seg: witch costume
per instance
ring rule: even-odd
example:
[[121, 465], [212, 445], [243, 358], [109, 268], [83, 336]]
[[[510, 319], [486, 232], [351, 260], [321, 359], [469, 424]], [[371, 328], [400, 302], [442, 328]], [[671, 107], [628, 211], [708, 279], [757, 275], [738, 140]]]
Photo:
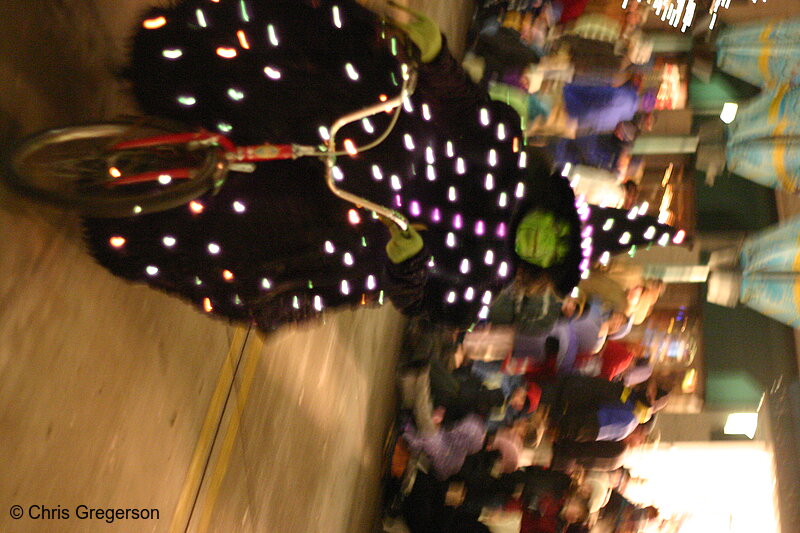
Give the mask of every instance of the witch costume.
[[[123, 219], [85, 219], [86, 237], [94, 258], [115, 274], [181, 296], [210, 313], [233, 320], [254, 322], [264, 331], [319, 315], [327, 309], [358, 305], [378, 305], [391, 298], [402, 310], [448, 324], [467, 325], [485, 317], [495, 295], [512, 281], [521, 263], [512, 246], [516, 223], [530, 208], [546, 208], [570, 224], [569, 252], [546, 269], [525, 263], [536, 275], [547, 275], [562, 295], [579, 281], [580, 225], [567, 181], [546, 173], [532, 180], [517, 116], [509, 106], [491, 100], [461, 69], [444, 44], [433, 61], [419, 66], [419, 83], [388, 139], [374, 149], [338, 160], [333, 174], [340, 187], [402, 212], [420, 231], [426, 247], [414, 257], [395, 265], [386, 259], [387, 230], [370, 212], [338, 199], [325, 188], [323, 164], [313, 159], [260, 163], [253, 174], [231, 173], [222, 188], [180, 208]], [[236, 143], [291, 142], [314, 145], [323, 141], [334, 118], [398, 94], [403, 71], [377, 17], [353, 1], [295, 0], [192, 0], [147, 12], [132, 43], [131, 62], [127, 74], [143, 112], [226, 134]], [[378, 137], [390, 122], [388, 113], [348, 125], [340, 135], [362, 146]]]

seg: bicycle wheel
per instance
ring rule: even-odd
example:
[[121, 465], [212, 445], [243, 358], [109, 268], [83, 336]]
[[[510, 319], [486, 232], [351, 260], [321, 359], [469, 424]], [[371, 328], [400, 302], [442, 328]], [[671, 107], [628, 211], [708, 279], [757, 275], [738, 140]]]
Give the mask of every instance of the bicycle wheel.
[[[109, 147], [121, 141], [173, 133], [183, 130], [146, 122], [114, 122], [83, 125], [48, 130], [23, 140], [6, 160], [5, 179], [12, 188], [31, 198], [64, 208], [77, 210], [86, 215], [97, 217], [123, 217], [169, 209], [184, 204], [209, 190], [224, 177], [227, 167], [219, 151], [211, 147], [193, 148], [184, 144], [159, 146], [125, 150], [109, 150]], [[123, 185], [114, 185], [115, 177], [161, 171], [175, 168], [190, 168], [189, 177], [172, 180], [165, 174], [163, 179]]]

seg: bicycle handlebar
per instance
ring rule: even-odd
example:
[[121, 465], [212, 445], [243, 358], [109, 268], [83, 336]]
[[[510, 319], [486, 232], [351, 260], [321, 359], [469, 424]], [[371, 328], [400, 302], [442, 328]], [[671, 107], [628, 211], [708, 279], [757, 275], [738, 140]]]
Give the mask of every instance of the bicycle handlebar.
[[416, 71], [403, 64], [404, 80], [400, 93], [390, 100], [361, 109], [341, 117], [331, 126], [327, 146], [327, 153], [323, 156], [326, 160], [326, 183], [331, 192], [341, 198], [356, 205], [369, 209], [395, 223], [402, 231], [406, 231], [409, 226], [408, 220], [400, 213], [392, 209], [370, 201], [337, 187], [334, 181], [332, 171], [336, 160], [335, 137], [339, 130], [350, 123], [379, 113], [394, 108], [392, 120], [384, 133], [375, 140], [361, 148], [357, 151], [369, 150], [384, 141], [393, 129], [399, 118], [404, 100], [412, 94], [416, 86], [417, 76]]

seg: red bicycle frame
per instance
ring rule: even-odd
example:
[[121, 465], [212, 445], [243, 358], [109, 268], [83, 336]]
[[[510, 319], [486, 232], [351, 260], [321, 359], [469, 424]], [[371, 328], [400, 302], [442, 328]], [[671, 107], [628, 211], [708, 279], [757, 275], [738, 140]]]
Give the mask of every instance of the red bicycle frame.
[[[358, 110], [338, 119], [331, 127], [326, 149], [322, 150], [312, 146], [293, 144], [265, 144], [246, 146], [238, 146], [222, 134], [201, 130], [191, 132], [154, 136], [118, 142], [109, 147], [109, 151], [118, 151], [153, 148], [159, 146], [196, 144], [221, 149], [225, 156], [220, 165], [244, 164], [275, 160], [285, 160], [308, 156], [316, 156], [325, 159], [326, 182], [330, 190], [337, 196], [358, 206], [368, 209], [393, 221], [404, 231], [408, 228], [408, 222], [400, 213], [338, 188], [332, 176], [332, 171], [337, 156], [368, 150], [382, 142], [392, 130], [398, 119], [404, 99], [412, 95], [416, 82], [416, 73], [403, 64], [404, 79], [401, 92], [392, 99]], [[341, 153], [336, 150], [335, 137], [337, 132], [347, 124], [382, 112], [392, 112], [393, 117], [389, 126], [383, 134], [365, 146], [358, 148], [346, 141], [347, 150]], [[109, 187], [157, 181], [190, 178], [194, 169], [190, 167], [166, 169], [122, 176], [118, 169], [111, 167], [108, 172], [114, 179], [108, 182]]]
[[[291, 144], [275, 144], [265, 143], [260, 145], [246, 146], [238, 146], [221, 134], [201, 130], [196, 132], [180, 133], [148, 137], [120, 142], [111, 146], [109, 150], [116, 151], [149, 148], [158, 146], [187, 144], [195, 142], [205, 144], [219, 146], [225, 153], [226, 159], [232, 163], [250, 163], [274, 160], [293, 159], [298, 157], [306, 152], [305, 147]], [[120, 176], [108, 184], [112, 186], [117, 186], [155, 181], [167, 175], [170, 179], [188, 179], [191, 175], [192, 168], [187, 167]]]

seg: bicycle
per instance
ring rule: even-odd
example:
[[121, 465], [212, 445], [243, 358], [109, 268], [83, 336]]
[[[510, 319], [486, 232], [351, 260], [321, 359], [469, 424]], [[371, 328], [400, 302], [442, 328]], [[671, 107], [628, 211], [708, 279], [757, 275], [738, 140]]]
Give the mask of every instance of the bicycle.
[[[258, 162], [314, 157], [320, 158], [325, 163], [325, 180], [330, 191], [342, 199], [369, 210], [407, 230], [409, 221], [400, 213], [337, 187], [333, 174], [337, 156], [360, 154], [378, 145], [389, 136], [399, 118], [403, 102], [413, 94], [417, 77], [412, 61], [401, 63], [403, 81], [398, 95], [339, 117], [331, 126], [323, 148], [308, 145], [263, 143], [258, 145], [238, 146], [223, 134], [202, 129], [187, 132], [182, 126], [154, 117], [145, 117], [122, 121], [81, 125], [46, 130], [23, 140], [7, 159], [4, 178], [13, 189], [28, 197], [63, 208], [74, 209], [87, 216], [105, 218], [126, 217], [166, 210], [183, 205], [208, 192], [220, 190], [230, 171], [253, 173]], [[348, 138], [343, 143], [344, 150], [336, 148], [336, 135], [346, 125], [364, 118], [391, 111], [392, 116], [386, 129], [374, 140], [359, 148]]]

